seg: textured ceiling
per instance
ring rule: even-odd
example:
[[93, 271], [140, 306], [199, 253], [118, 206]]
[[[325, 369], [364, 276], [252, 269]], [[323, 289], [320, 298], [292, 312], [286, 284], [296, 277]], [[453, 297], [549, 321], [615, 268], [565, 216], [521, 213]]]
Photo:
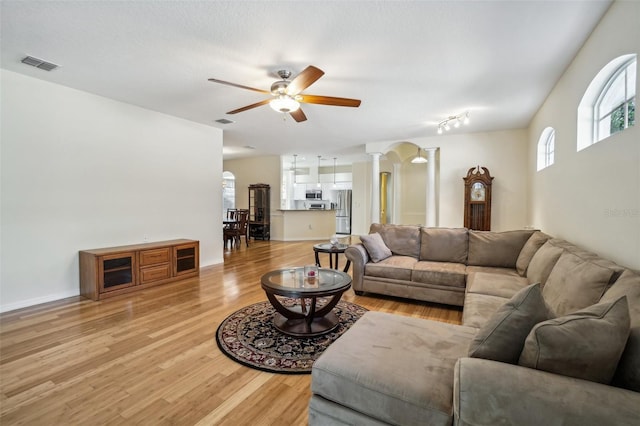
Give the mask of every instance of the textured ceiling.
[[[610, 0], [536, 1], [141, 1], [2, 1], [2, 68], [204, 124], [224, 128], [224, 157], [293, 154], [344, 158], [363, 153], [366, 142], [403, 141], [436, 134], [436, 124], [451, 115], [470, 110], [471, 124], [455, 131], [477, 132], [525, 127], [608, 7]], [[311, 63], [326, 73], [304, 93], [362, 99], [360, 108], [302, 105], [308, 121], [299, 123], [264, 106], [234, 115], [225, 112], [265, 99], [260, 93], [208, 82], [210, 77], [268, 90], [279, 69], [289, 68], [295, 75]], [[62, 65], [49, 73], [19, 63], [26, 54]], [[214, 121], [223, 117], [235, 122], [222, 126]]]

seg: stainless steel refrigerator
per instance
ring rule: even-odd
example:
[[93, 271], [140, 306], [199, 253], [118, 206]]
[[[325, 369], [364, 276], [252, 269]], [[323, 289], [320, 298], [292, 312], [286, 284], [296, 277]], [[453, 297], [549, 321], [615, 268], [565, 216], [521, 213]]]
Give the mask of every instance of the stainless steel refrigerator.
[[334, 190], [332, 193], [332, 201], [334, 205], [336, 213], [336, 234], [351, 234], [351, 218], [352, 196], [352, 190]]

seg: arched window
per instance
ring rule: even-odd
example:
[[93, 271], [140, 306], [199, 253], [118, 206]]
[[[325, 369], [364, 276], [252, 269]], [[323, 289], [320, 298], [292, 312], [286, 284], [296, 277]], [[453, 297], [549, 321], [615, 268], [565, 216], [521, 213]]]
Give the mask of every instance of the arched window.
[[637, 54], [631, 54], [618, 57], [605, 66], [591, 82], [578, 108], [578, 131], [577, 150], [579, 151], [635, 124], [636, 80]]
[[554, 162], [555, 140], [555, 129], [551, 127], [547, 127], [542, 132], [538, 142], [537, 171], [541, 170], [553, 164]]

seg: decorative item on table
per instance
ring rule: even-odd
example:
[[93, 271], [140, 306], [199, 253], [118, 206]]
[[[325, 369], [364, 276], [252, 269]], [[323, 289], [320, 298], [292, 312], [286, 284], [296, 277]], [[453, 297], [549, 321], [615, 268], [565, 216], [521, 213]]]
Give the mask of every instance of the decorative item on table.
[[318, 276], [318, 267], [315, 265], [308, 265], [304, 266], [304, 277], [306, 282], [310, 284], [315, 284], [316, 280]]
[[330, 238], [330, 242], [333, 247], [336, 247], [339, 243], [339, 237], [335, 234]]

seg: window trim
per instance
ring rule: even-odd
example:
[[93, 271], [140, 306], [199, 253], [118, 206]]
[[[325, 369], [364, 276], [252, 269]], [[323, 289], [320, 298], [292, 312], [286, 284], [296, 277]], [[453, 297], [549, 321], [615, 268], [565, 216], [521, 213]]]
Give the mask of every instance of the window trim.
[[556, 130], [552, 127], [546, 127], [541, 133], [539, 138], [537, 147], [538, 151], [537, 164], [537, 171], [542, 170], [554, 164], [555, 152], [555, 136]]
[[580, 102], [577, 109], [577, 128], [576, 151], [580, 151], [608, 138], [605, 138], [599, 141], [595, 141], [594, 116], [594, 105], [607, 84], [613, 75], [628, 62], [635, 60], [637, 65], [637, 53], [631, 53], [619, 56], [615, 58], [608, 63], [596, 74], [588, 85]]
[[[636, 99], [636, 92], [630, 97], [628, 91], [628, 85], [627, 70], [635, 63], [637, 68], [637, 56], [633, 56], [625, 61], [617, 67], [615, 71], [610, 75], [601, 89], [597, 98], [593, 105], [593, 133], [592, 144], [599, 142], [614, 134], [610, 133], [606, 136], [600, 138], [599, 131], [602, 120], [610, 116], [622, 106], [624, 106], [625, 112], [625, 120], [624, 127], [621, 131], [628, 128], [629, 113], [628, 115], [630, 102]], [[604, 98], [608, 93], [615, 81], [621, 74], [625, 74], [624, 83], [624, 99], [622, 103], [616, 106], [605, 114], [600, 117], [599, 110]]]

